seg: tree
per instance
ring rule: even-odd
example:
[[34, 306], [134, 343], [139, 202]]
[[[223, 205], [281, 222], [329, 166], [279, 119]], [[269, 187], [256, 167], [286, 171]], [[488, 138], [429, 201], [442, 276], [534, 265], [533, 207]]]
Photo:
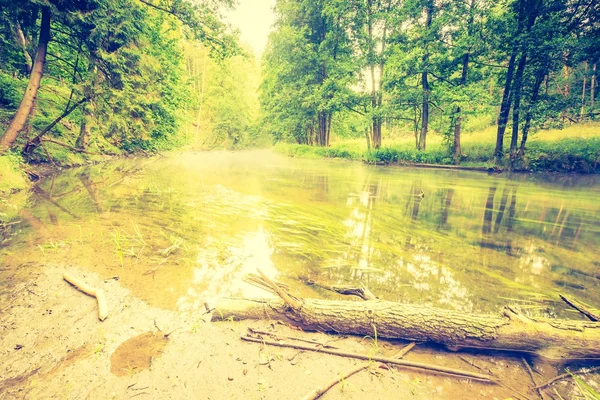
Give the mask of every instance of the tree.
[[[215, 15], [218, 5], [196, 4], [185, 2], [174, 2], [167, 7], [148, 1], [136, 3], [131, 0], [113, 0], [100, 2], [94, 0], [73, 2], [56, 0], [40, 6], [24, 1], [3, 4], [12, 15], [24, 17], [21, 8], [30, 9], [33, 16], [41, 15], [39, 27], [39, 38], [34, 61], [27, 88], [20, 104], [9, 126], [0, 141], [0, 153], [9, 148], [23, 129], [28, 116], [31, 112], [40, 86], [49, 45], [54, 42], [53, 33], [58, 33], [67, 37], [56, 44], [68, 54], [72, 54], [69, 49], [77, 49], [77, 61], [60, 56], [61, 52], [53, 55], [55, 59], [73, 67], [73, 75], [84, 75], [88, 78], [97, 73], [103, 75], [98, 79], [90, 79], [95, 82], [110, 82], [111, 89], [121, 89], [127, 75], [133, 65], [140, 59], [140, 55], [131, 50], [139, 45], [142, 35], [152, 40], [152, 33], [148, 31], [148, 16], [142, 12], [142, 7], [169, 15], [185, 24], [187, 31], [196, 38], [211, 44], [216, 54], [224, 55], [237, 49], [232, 38], [224, 33], [224, 26]], [[88, 69], [84, 72], [80, 71], [79, 56], [84, 56]], [[130, 61], [120, 65], [117, 59], [121, 56]], [[30, 150], [39, 144], [40, 138], [36, 136], [34, 146], [27, 146]], [[107, 21], [112, 21], [114, 25], [101, 25]], [[86, 100], [90, 100], [86, 93], [80, 93]], [[14, 26], [20, 26], [21, 21], [17, 21]], [[74, 86], [72, 94], [76, 91]]]

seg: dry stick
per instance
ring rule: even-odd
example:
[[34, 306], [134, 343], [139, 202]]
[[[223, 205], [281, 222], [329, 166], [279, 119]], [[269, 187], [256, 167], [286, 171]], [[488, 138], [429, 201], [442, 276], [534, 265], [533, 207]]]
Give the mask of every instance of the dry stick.
[[330, 348], [334, 349], [337, 347], [326, 344], [305, 339], [294, 337], [293, 336], [281, 335], [264, 331], [256, 330], [252, 328], [248, 328], [248, 331], [252, 333], [252, 334], [261, 335], [266, 335], [271, 337], [275, 339], [284, 338], [292, 340], [295, 340], [320, 346], [324, 348]]
[[[304, 396], [301, 400], [315, 400], [322, 396], [326, 392], [334, 386], [340, 382], [348, 378], [357, 373], [369, 368], [370, 364], [367, 364], [362, 366], [357, 367], [347, 372], [343, 375], [328, 382], [328, 383]], [[415, 342], [411, 342], [397, 353], [393, 358], [400, 359], [407, 353], [416, 345]]]
[[[278, 295], [272, 288], [269, 284], [267, 284], [263, 278], [255, 274], [249, 274], [242, 279], [247, 283], [260, 288], [273, 294]], [[273, 281], [281, 288], [289, 291], [289, 285], [277, 281]]]
[[[520, 398], [521, 398], [525, 400], [529, 400], [530, 398], [526, 395], [515, 389], [511, 386], [499, 380], [496, 382], [501, 386], [511, 391]], [[475, 364], [473, 361], [469, 360], [462, 356], [459, 356], [460, 359], [471, 366], [479, 370], [480, 371], [484, 371], [484, 368], [481, 367]], [[492, 375], [494, 374], [488, 368], [488, 372]]]
[[318, 352], [346, 357], [359, 359], [376, 361], [408, 367], [443, 373], [451, 375], [466, 377], [482, 381], [496, 383], [497, 379], [491, 376], [467, 371], [411, 361], [399, 360], [387, 357], [377, 356], [370, 356], [362, 354], [331, 349], [316, 348], [311, 346], [289, 344], [261, 339], [246, 336], [242, 336], [241, 340], [263, 344], [268, 344], [274, 346], [285, 347]]
[[566, 296], [559, 293], [560, 298], [571, 307], [575, 309], [587, 317], [592, 321], [600, 321], [600, 310], [596, 309], [585, 304], [575, 299]]
[[108, 309], [106, 299], [103, 290], [94, 288], [88, 285], [79, 279], [67, 272], [62, 275], [64, 279], [71, 284], [81, 291], [87, 294], [96, 298], [98, 303], [98, 318], [102, 321], [106, 319], [108, 315]]
[[528, 372], [534, 385], [534, 388], [537, 392], [542, 400], [546, 400], [547, 398], [541, 388], [537, 388], [537, 383], [533, 372], [529, 364], [525, 358], [522, 358], [522, 361], [524, 365], [525, 365]]
[[299, 299], [294, 298], [284, 290], [281, 288], [267, 276], [258, 268], [258, 272], [265, 281], [292, 309], [297, 310], [302, 307], [302, 303]]
[[535, 389], [542, 389], [552, 384], [557, 381], [567, 378], [572, 377], [572, 375], [579, 375], [594, 372], [600, 370], [600, 366], [596, 367], [593, 367], [588, 369], [582, 370], [575, 372], [565, 373], [557, 376], [542, 384], [536, 386]]

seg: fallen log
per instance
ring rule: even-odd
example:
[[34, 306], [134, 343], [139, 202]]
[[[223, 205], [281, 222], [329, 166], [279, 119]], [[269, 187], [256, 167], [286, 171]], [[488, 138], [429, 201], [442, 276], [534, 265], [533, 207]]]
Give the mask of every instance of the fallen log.
[[236, 319], [263, 319], [280, 320], [310, 331], [321, 331], [361, 335], [376, 335], [385, 338], [432, 342], [458, 348], [481, 348], [532, 353], [545, 358], [562, 360], [600, 358], [600, 323], [596, 322], [561, 320], [557, 319], [533, 320], [506, 308], [502, 315], [465, 313], [420, 305], [398, 303], [380, 300], [360, 301], [335, 301], [291, 298], [290, 304], [279, 299], [272, 300], [221, 299], [212, 315], [212, 321], [225, 320], [232, 317]]

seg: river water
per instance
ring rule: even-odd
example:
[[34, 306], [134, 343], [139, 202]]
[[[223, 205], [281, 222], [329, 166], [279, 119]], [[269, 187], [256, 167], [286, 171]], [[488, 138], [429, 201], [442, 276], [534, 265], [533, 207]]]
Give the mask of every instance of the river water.
[[367, 166], [346, 161], [291, 159], [265, 151], [236, 152], [185, 153], [153, 158], [124, 160], [68, 170], [42, 180], [31, 193], [27, 206], [20, 213], [21, 223], [11, 225], [0, 248], [0, 280], [7, 284], [9, 275], [14, 281], [46, 265], [62, 264], [97, 273], [106, 279], [114, 278], [150, 305], [172, 310], [193, 310], [221, 296], [263, 296], [264, 292], [242, 281], [245, 275], [259, 270], [288, 285], [300, 296], [328, 298], [339, 296], [312, 283], [366, 285], [374, 294], [387, 300], [425, 304], [471, 312], [496, 312], [508, 304], [519, 307], [525, 314], [579, 318], [557, 298], [562, 292], [600, 308], [600, 180], [598, 176], [534, 175], [501, 176], [475, 172]]

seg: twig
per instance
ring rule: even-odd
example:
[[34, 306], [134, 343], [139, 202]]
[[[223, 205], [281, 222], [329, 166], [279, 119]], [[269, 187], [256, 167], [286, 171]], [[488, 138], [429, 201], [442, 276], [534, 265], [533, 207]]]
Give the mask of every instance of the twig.
[[[337, 377], [321, 387], [311, 392], [302, 398], [302, 400], [316, 400], [333, 387], [341, 381], [347, 379], [353, 375], [366, 369], [369, 368], [370, 364], [367, 364], [348, 371], [343, 375]], [[415, 342], [411, 342], [397, 353], [393, 358], [400, 359], [407, 353], [416, 345]]]
[[[274, 290], [261, 276], [251, 273], [244, 277], [243, 279], [245, 282], [260, 288], [273, 294], [278, 295]], [[282, 289], [289, 290], [289, 285], [277, 281], [273, 281]]]
[[96, 298], [98, 303], [98, 318], [102, 321], [106, 319], [108, 315], [108, 309], [105, 296], [103, 290], [94, 288], [88, 285], [79, 279], [75, 277], [67, 272], [63, 273], [63, 278], [68, 282], [84, 293]]
[[368, 288], [368, 287], [361, 282], [361, 289], [363, 290], [364, 296], [367, 298], [364, 300], [377, 300], [377, 298]]
[[600, 310], [596, 309], [585, 304], [579, 301], [561, 294], [559, 294], [560, 298], [571, 307], [575, 309], [584, 315], [592, 321], [600, 321]]
[[[517, 390], [505, 383], [499, 380], [496, 382], [501, 386], [511, 391], [520, 398], [524, 399], [525, 400], [529, 400], [530, 398], [526, 395]], [[469, 360], [462, 356], [459, 356], [460, 359], [469, 365], [483, 372], [485, 369], [475, 364], [473, 361]], [[492, 371], [488, 369], [488, 371], [492, 376], [496, 376], [491, 372]]]
[[302, 306], [302, 302], [298, 299], [295, 298], [288, 293], [274, 282], [259, 269], [257, 270], [261, 276], [265, 281], [291, 308], [295, 310], [299, 310]]
[[540, 384], [535, 387], [535, 389], [541, 389], [546, 387], [552, 384], [557, 381], [567, 378], [571, 377], [573, 375], [579, 375], [594, 372], [600, 370], [600, 366], [596, 366], [598, 367], [594, 367], [587, 369], [583, 369], [579, 371], [575, 372], [565, 373], [557, 376], [544, 383]]
[[546, 400], [547, 398], [541, 388], [537, 388], [537, 383], [533, 372], [529, 364], [525, 358], [522, 358], [522, 361], [526, 368], [534, 385], [534, 388], [537, 392], [542, 400]]
[[330, 285], [313, 281], [306, 281], [306, 283], [311, 285], [320, 287], [327, 290], [343, 295], [353, 295], [359, 297], [365, 301], [370, 300], [375, 300], [377, 299], [373, 294], [366, 286], [361, 283], [361, 286], [359, 287], [351, 285]]
[[248, 328], [248, 331], [254, 334], [259, 335], [266, 335], [271, 337], [275, 339], [282, 338], [299, 341], [307, 343], [309, 343], [320, 346], [324, 348], [330, 348], [334, 349], [338, 347], [330, 345], [312, 341], [310, 340], [284, 335], [280, 335], [273, 333], [262, 331], [256, 330], [252, 328]]
[[285, 347], [319, 352], [346, 357], [366, 360], [370, 360], [413, 368], [443, 373], [451, 375], [471, 378], [477, 380], [496, 383], [497, 379], [488, 375], [439, 366], [411, 361], [399, 360], [387, 357], [377, 356], [371, 356], [362, 354], [331, 349], [316, 348], [311, 346], [299, 345], [254, 338], [242, 335], [241, 339], [245, 341], [282, 347]]

